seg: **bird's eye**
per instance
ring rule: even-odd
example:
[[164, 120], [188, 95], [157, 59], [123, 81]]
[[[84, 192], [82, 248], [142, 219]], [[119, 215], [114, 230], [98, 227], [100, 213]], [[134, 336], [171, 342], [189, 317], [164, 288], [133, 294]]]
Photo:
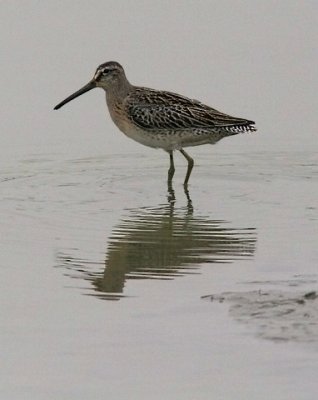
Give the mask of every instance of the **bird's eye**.
[[105, 69], [102, 71], [102, 75], [106, 75], [111, 71], [109, 69]]

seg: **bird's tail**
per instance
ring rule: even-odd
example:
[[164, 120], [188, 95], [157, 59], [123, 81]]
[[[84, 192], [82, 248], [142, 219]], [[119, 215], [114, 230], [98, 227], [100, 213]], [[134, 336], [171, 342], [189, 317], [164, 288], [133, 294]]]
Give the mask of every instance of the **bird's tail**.
[[223, 127], [223, 129], [227, 132], [229, 136], [241, 133], [247, 133], [256, 132], [257, 130], [256, 125], [255, 127], [255, 122], [253, 121], [246, 120], [241, 123], [233, 124], [226, 126]]

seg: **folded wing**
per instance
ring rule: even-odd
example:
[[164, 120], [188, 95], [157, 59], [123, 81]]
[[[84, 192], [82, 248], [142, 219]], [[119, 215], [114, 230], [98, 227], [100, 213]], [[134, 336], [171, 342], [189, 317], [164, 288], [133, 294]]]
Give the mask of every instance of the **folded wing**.
[[251, 131], [256, 130], [253, 121], [234, 117], [220, 112], [195, 100], [192, 100], [174, 93], [168, 92], [160, 92], [148, 89], [146, 96], [144, 91], [139, 91], [137, 87], [132, 101], [128, 98], [126, 104], [133, 122], [144, 129], [151, 130], [182, 130], [199, 128], [204, 129], [210, 129], [223, 127], [228, 130]]

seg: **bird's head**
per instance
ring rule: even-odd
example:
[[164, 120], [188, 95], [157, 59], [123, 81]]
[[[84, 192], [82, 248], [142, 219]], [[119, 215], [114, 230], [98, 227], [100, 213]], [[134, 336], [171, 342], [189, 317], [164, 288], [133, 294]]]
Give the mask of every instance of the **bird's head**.
[[100, 87], [106, 90], [107, 89], [121, 81], [125, 78], [124, 68], [118, 63], [113, 61], [111, 61], [100, 65], [96, 70], [93, 79], [97, 87]]
[[127, 82], [124, 70], [122, 66], [118, 63], [114, 61], [110, 61], [102, 64], [97, 68], [95, 73], [92, 79], [83, 87], [68, 97], [60, 103], [53, 108], [56, 110], [60, 108], [67, 103], [79, 96], [97, 87], [103, 88], [105, 90], [118, 87], [122, 84], [123, 85]]

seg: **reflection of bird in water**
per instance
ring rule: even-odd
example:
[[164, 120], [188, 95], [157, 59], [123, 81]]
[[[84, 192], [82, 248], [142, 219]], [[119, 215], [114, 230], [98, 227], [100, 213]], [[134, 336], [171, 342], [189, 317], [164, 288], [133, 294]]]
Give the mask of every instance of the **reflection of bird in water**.
[[[123, 219], [114, 229], [108, 243], [104, 272], [91, 272], [88, 267], [90, 262], [63, 256], [59, 258], [67, 268], [79, 270], [84, 274], [84, 279], [90, 280], [101, 297], [108, 298], [119, 298], [124, 289], [125, 281], [129, 279], [171, 279], [186, 274], [193, 273], [201, 264], [214, 263], [225, 263], [232, 262], [236, 259], [251, 257], [254, 253], [256, 240], [255, 229], [251, 228], [236, 229], [229, 226], [228, 222], [220, 220], [215, 220], [200, 216], [194, 216], [190, 198], [188, 198], [188, 205], [184, 208], [175, 208], [173, 199], [167, 204], [153, 208], [148, 207], [129, 210], [129, 215]], [[174, 196], [174, 193], [170, 191], [169, 196]]]

